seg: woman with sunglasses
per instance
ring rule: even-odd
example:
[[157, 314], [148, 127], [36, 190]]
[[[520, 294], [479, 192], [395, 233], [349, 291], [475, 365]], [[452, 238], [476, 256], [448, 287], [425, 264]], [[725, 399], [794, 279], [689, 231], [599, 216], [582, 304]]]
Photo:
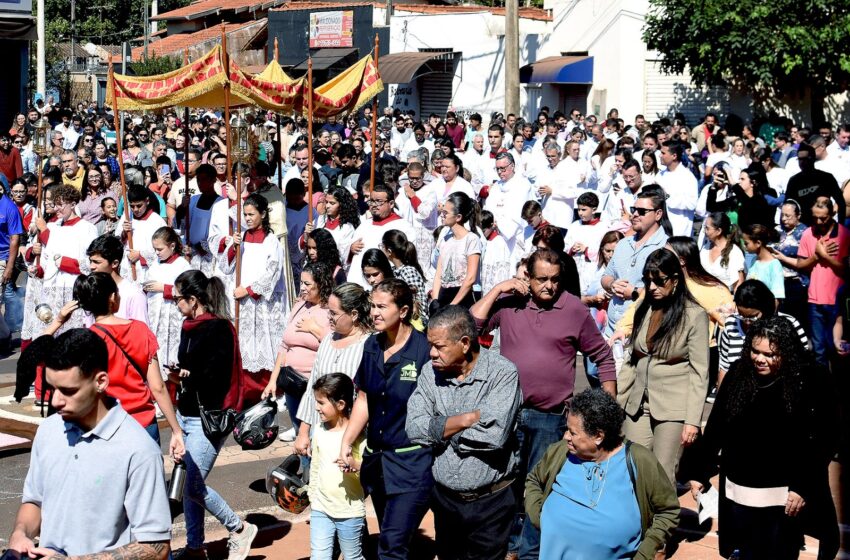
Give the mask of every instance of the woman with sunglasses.
[[671, 483], [675, 484], [677, 467], [684, 448], [693, 444], [700, 429], [709, 380], [709, 357], [708, 316], [687, 289], [685, 272], [676, 253], [663, 247], [650, 254], [643, 269], [645, 294], [635, 313], [634, 332], [629, 344], [630, 356], [626, 359], [618, 376], [618, 399], [626, 411], [625, 436], [631, 440], [653, 450]]
[[142, 146], [138, 137], [132, 133], [126, 133], [124, 136], [124, 146], [122, 152], [122, 157], [125, 165], [140, 165], [143, 160], [150, 157], [150, 153]]
[[738, 361], [741, 357], [745, 339], [750, 326], [757, 320], [768, 319], [776, 315], [784, 318], [791, 323], [804, 346], [808, 346], [809, 342], [805, 331], [798, 320], [791, 315], [776, 311], [775, 299], [773, 293], [763, 282], [751, 278], [739, 285], [734, 295], [735, 313], [727, 317], [718, 340], [719, 363], [718, 386], [722, 383], [723, 379], [734, 363]]

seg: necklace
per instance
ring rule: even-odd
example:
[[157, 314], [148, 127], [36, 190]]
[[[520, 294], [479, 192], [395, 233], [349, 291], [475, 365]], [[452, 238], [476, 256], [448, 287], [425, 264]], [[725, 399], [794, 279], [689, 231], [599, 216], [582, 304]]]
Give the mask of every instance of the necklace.
[[[607, 479], [608, 466], [610, 462], [611, 456], [609, 456], [605, 463], [604, 467], [598, 463], [593, 462], [589, 469], [587, 463], [583, 464], [585, 471], [585, 491], [589, 500], [589, 507], [593, 509], [599, 504], [604, 493], [605, 484]], [[598, 489], [598, 496], [594, 498]]]

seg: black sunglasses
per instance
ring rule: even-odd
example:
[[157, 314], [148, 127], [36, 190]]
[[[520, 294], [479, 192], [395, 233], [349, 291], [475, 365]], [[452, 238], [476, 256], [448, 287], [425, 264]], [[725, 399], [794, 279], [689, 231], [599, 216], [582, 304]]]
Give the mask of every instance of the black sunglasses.
[[636, 213], [640, 216], [645, 216], [647, 213], [656, 211], [658, 209], [645, 208], [641, 208], [632, 206], [631, 208], [630, 206], [630, 213], [634, 214]]

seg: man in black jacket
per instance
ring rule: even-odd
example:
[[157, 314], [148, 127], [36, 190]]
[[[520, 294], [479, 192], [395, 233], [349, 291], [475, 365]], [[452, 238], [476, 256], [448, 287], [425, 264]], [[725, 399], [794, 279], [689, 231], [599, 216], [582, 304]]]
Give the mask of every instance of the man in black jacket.
[[812, 226], [812, 218], [811, 209], [816, 199], [820, 196], [830, 197], [838, 207], [838, 217], [845, 217], [845, 201], [842, 193], [833, 175], [815, 168], [815, 149], [809, 144], [801, 144], [798, 150], [798, 160], [801, 171], [790, 178], [786, 191], [786, 200], [794, 200], [798, 202], [802, 211], [801, 221], [808, 226]]

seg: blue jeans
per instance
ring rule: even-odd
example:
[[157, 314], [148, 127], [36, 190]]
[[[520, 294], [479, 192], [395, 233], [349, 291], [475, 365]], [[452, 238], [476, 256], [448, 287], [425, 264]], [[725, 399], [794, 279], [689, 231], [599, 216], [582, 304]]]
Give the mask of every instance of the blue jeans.
[[338, 537], [344, 560], [363, 560], [361, 538], [365, 524], [365, 518], [361, 517], [349, 518], [333, 518], [320, 511], [312, 510], [310, 520], [310, 530], [311, 560], [331, 560], [333, 553], [334, 535]]
[[[517, 477], [519, 497], [523, 495], [525, 480], [528, 474], [536, 465], [550, 446], [562, 439], [566, 429], [566, 414], [542, 412], [531, 408], [520, 408], [517, 425], [517, 435], [520, 452], [520, 470]], [[522, 560], [538, 558], [539, 553], [540, 533], [522, 512], [515, 519], [509, 542], [509, 551], [517, 552]]]
[[18, 288], [14, 283], [10, 283], [3, 285], [0, 291], [0, 301], [5, 307], [5, 312], [0, 318], [6, 328], [0, 327], [0, 332], [7, 333], [8, 339], [4, 340], [0, 340], [0, 346], [11, 341], [11, 334], [14, 332], [20, 332], [22, 327], [25, 292], [25, 288]]
[[151, 424], [144, 428], [147, 433], [151, 436], [155, 443], [159, 446], [161, 445], [161, 441], [158, 426], [156, 419], [151, 423]]
[[187, 478], [184, 490], [183, 504], [187, 535], [187, 547], [193, 549], [201, 549], [204, 543], [204, 510], [208, 511], [232, 533], [242, 527], [242, 521], [217, 492], [205, 484], [205, 480], [213, 466], [224, 440], [213, 445], [204, 433], [199, 417], [184, 417], [178, 413], [178, 421], [184, 433], [185, 454], [183, 460], [186, 467]]
[[809, 318], [811, 333], [812, 348], [816, 361], [820, 364], [827, 367], [829, 366], [829, 360], [834, 350], [833, 329], [837, 317], [839, 312], [837, 305], [809, 303]]

